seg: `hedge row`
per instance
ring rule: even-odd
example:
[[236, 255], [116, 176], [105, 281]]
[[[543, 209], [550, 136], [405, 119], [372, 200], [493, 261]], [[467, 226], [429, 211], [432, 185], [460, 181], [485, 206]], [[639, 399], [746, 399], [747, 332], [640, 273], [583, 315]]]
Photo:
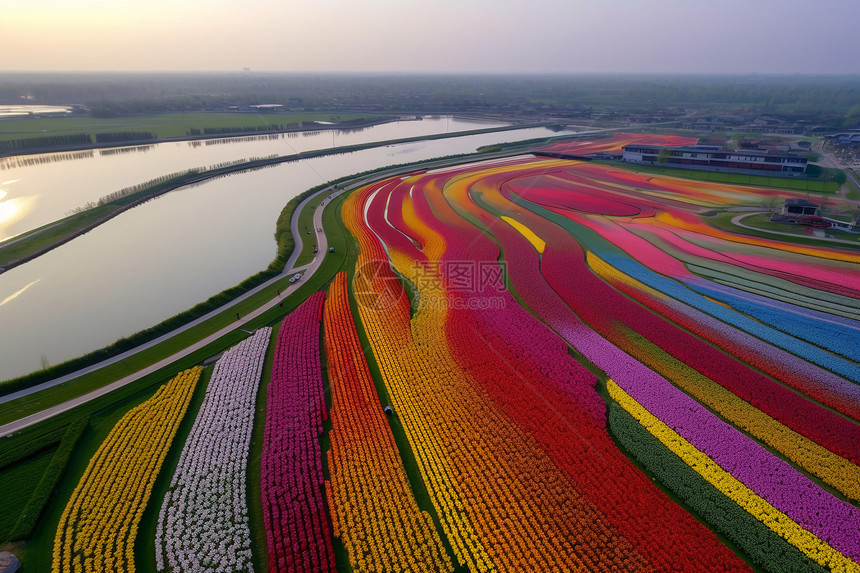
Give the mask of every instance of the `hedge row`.
[[44, 449], [52, 446], [61, 440], [63, 435], [63, 429], [61, 428], [42, 435], [18, 446], [2, 452], [0, 452], [0, 471], [26, 458], [31, 456]]
[[298, 124], [269, 124], [267, 125], [248, 126], [236, 127], [207, 127], [203, 128], [203, 135], [225, 135], [241, 133], [270, 132], [282, 131], [293, 128], [297, 128]]
[[132, 141], [154, 140], [157, 138], [156, 135], [150, 132], [141, 132], [134, 131], [130, 132], [119, 132], [99, 133], [95, 135], [96, 143], [100, 144], [105, 143], [112, 143]]
[[798, 549], [779, 536], [734, 502], [726, 497], [656, 439], [627, 412], [616, 403], [610, 401], [608, 415], [609, 430], [622, 447], [633, 456], [666, 487], [676, 495], [716, 531], [724, 535], [742, 549], [757, 566], [774, 573], [826, 573], [825, 569], [810, 559]]
[[10, 534], [10, 539], [15, 540], [29, 537], [36, 525], [38, 520], [55, 489], [57, 484], [64, 473], [73, 452], [89, 423], [89, 416], [77, 419], [68, 426], [57, 450], [21, 514]]
[[0, 153], [29, 149], [38, 148], [60, 146], [69, 146], [92, 145], [92, 139], [90, 135], [85, 133], [80, 134], [60, 135], [0, 141]]

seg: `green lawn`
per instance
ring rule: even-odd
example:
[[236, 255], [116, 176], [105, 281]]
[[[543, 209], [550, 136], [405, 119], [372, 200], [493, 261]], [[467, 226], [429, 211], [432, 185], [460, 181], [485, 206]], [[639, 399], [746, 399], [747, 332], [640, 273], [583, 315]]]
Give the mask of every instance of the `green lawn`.
[[193, 112], [189, 113], [157, 114], [108, 118], [94, 118], [86, 116], [78, 116], [59, 118], [29, 118], [0, 120], [0, 141], [83, 133], [89, 134], [132, 131], [139, 132], [151, 132], [158, 138], [186, 136], [191, 129], [218, 128], [237, 128], [275, 124], [278, 125], [314, 121], [323, 121], [335, 123], [370, 118], [366, 115], [319, 113], [222, 113]]
[[313, 214], [316, 208], [329, 194], [324, 193], [309, 202], [299, 215], [298, 227], [299, 231], [302, 235], [303, 245], [302, 250], [296, 261], [295, 266], [302, 266], [309, 263], [313, 260], [317, 234], [313, 226]]
[[[752, 215], [743, 219], [741, 223], [761, 230], [759, 231], [736, 226], [732, 223], [732, 219], [740, 213], [734, 212], [725, 212], [709, 217], [703, 217], [703, 221], [717, 228], [734, 233], [768, 239], [777, 240], [819, 247], [825, 246], [841, 248], [852, 248], [852, 246], [842, 243], [835, 243], [814, 237], [806, 226], [771, 222], [767, 213]], [[829, 229], [825, 229], [826, 234], [838, 239], [852, 241], [860, 248], [860, 235]], [[790, 235], [778, 235], [773, 232], [786, 233]]]
[[119, 205], [106, 204], [67, 217], [33, 230], [15, 239], [13, 243], [0, 247], [0, 266], [32, 254], [55, 243], [60, 240], [121, 208]]
[[823, 193], [837, 193], [840, 187], [837, 182], [795, 177], [771, 177], [738, 173], [715, 172], [637, 164], [633, 165], [615, 160], [614, 162], [596, 162], [626, 169], [631, 171], [682, 178], [731, 184], [759, 186], [772, 188]]
[[[119, 396], [114, 396], [111, 402], [102, 404], [100, 409], [91, 417], [90, 424], [84, 433], [63, 475], [58, 483], [56, 492], [44, 509], [42, 516], [32, 534], [26, 541], [3, 547], [14, 551], [28, 571], [50, 571], [51, 567], [53, 541], [61, 514], [91, 458], [120, 418], [131, 408], [151, 397], [158, 385], [153, 384], [147, 388]], [[37, 428], [32, 428], [23, 432], [21, 438], [44, 430], [43, 426], [70, 422], [70, 416], [61, 415], [48, 424], [44, 424]], [[177, 370], [170, 376], [164, 377], [158, 381], [160, 386], [179, 371]], [[13, 440], [20, 439], [17, 434]]]
[[[4, 498], [4, 504], [3, 511], [0, 511], [0, 540], [6, 540], [8, 537], [51, 461], [60, 442], [56, 442], [51, 445], [7, 467], [0, 471], [0, 491], [8, 493]], [[8, 495], [11, 491], [12, 495]]]

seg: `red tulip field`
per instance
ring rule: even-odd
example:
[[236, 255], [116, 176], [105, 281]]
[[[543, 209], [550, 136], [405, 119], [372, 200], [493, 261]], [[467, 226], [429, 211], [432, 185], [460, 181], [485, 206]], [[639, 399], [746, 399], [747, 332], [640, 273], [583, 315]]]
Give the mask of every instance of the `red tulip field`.
[[[860, 250], [843, 244], [793, 240], [716, 223], [718, 212], [752, 210], [768, 202], [807, 197], [799, 191], [696, 180], [564, 157], [618, 151], [625, 144], [687, 145], [697, 140], [674, 136], [619, 134], [605, 138], [567, 140], [523, 155], [408, 173], [372, 182], [349, 192], [337, 211], [350, 247], [345, 266], [292, 311], [220, 357], [185, 445], [165, 497], [150, 498], [150, 490], [199, 378], [199, 369], [182, 373], [115, 425], [69, 500], [54, 539], [54, 571], [133, 571], [136, 526], [147, 503], [159, 515], [154, 547], [159, 571], [248, 571], [262, 563], [271, 571], [322, 571], [839, 572], [860, 571]], [[262, 443], [259, 456], [248, 455], [255, 424]], [[249, 497], [259, 496], [261, 519], [249, 515]]]

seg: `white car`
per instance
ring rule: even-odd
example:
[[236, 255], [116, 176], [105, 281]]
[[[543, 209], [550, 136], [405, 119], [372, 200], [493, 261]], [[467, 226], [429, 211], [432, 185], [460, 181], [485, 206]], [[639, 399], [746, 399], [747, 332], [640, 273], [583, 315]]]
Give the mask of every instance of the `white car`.
[[290, 278], [289, 282], [291, 283], [295, 283], [297, 281], [301, 279], [302, 275], [301, 273], [298, 273], [296, 274]]

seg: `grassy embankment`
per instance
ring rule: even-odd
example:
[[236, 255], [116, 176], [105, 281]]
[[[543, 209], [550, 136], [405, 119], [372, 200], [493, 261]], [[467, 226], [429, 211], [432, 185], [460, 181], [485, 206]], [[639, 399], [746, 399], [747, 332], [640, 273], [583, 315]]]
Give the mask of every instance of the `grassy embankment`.
[[319, 121], [338, 123], [368, 119], [380, 119], [364, 114], [299, 113], [229, 113], [192, 112], [182, 113], [141, 115], [106, 118], [95, 118], [87, 116], [72, 116], [68, 117], [4, 119], [0, 123], [0, 141], [34, 138], [56, 135], [66, 135], [87, 133], [150, 132], [158, 138], [178, 138], [187, 137], [192, 130], [203, 130], [207, 128], [224, 129], [240, 129], [247, 126], [293, 124], [297, 123]]
[[[5, 266], [10, 268], [19, 262], [41, 254], [108, 220], [126, 210], [158, 195], [191, 183], [218, 176], [281, 163], [331, 155], [336, 155], [378, 147], [418, 141], [433, 140], [521, 129], [528, 126], [508, 126], [499, 128], [491, 128], [397, 139], [345, 146], [332, 149], [325, 149], [238, 163], [230, 166], [201, 172], [188, 173], [166, 182], [162, 181], [152, 185], [147, 185], [131, 194], [112, 200], [92, 210], [86, 210], [25, 233], [6, 246], [0, 245], [0, 267]], [[336, 180], [341, 182], [364, 174], [357, 174]], [[366, 172], [383, 171], [387, 167]]]
[[125, 211], [161, 194], [202, 179], [232, 172], [233, 168], [210, 169], [204, 176], [202, 171], [194, 169], [179, 173], [169, 175], [116, 192], [114, 197], [104, 197], [95, 204], [87, 208], [83, 208], [61, 219], [24, 233], [5, 244], [0, 244], [0, 267], [10, 268], [22, 264], [47, 252], [102, 224]]
[[6, 245], [0, 244], [0, 267], [32, 255], [52, 245], [58, 244], [64, 239], [81, 230], [90, 226], [111, 215], [117, 207], [110, 205], [101, 205], [83, 212], [72, 215], [30, 231], [12, 240]]
[[317, 197], [312, 198], [299, 215], [298, 226], [298, 230], [302, 237], [303, 242], [301, 251], [295, 263], [296, 268], [311, 263], [315, 256], [314, 251], [316, 247], [317, 239], [317, 231], [314, 227], [313, 222], [313, 214], [315, 210], [322, 201], [326, 199], [327, 194], [322, 194]]
[[677, 168], [632, 164], [621, 162], [595, 161], [595, 163], [609, 165], [637, 172], [703, 181], [752, 186], [765, 187], [807, 192], [833, 194], [839, 191], [841, 185], [832, 179], [835, 173], [831, 170], [824, 171], [821, 178], [795, 177], [790, 176], [782, 177], [773, 177], [736, 173], [716, 172]]
[[[783, 241], [816, 247], [825, 247], [845, 249], [851, 249], [852, 245], [830, 241], [825, 238], [817, 238], [811, 234], [812, 228], [807, 226], [770, 222], [770, 213], [758, 213], [744, 217], [740, 222], [752, 228], [740, 227], [732, 222], [733, 218], [740, 214], [736, 212], [721, 212], [714, 215], [703, 217], [703, 221], [717, 228], [734, 233], [759, 238]], [[831, 229], [825, 229], [826, 236], [834, 238], [853, 242], [855, 247], [860, 247], [860, 234], [852, 233]]]
[[[90, 459], [115, 423], [127, 410], [149, 398], [159, 386], [180, 371], [215, 355], [245, 338], [246, 334], [237, 330], [161, 371], [65, 413], [35, 427], [25, 430], [9, 439], [8, 446], [13, 447], [28, 443], [84, 414], [91, 414], [92, 422], [57, 490], [31, 537], [25, 541], [5, 546], [13, 548], [27, 566], [39, 570], [50, 568], [51, 546], [61, 512]], [[335, 254], [329, 254], [318, 271], [294, 293], [284, 299], [283, 306], [277, 306], [245, 325], [249, 331], [266, 325], [277, 327], [285, 315], [312, 293], [324, 288], [344, 263], [346, 242], [343, 232], [336, 224], [335, 207], [324, 212], [324, 222], [330, 243], [336, 249]], [[182, 447], [201, 404], [211, 370], [207, 368], [195, 392], [191, 405], [165, 461], [153, 491], [152, 500], [162, 499], [177, 464]], [[270, 374], [271, 357], [269, 355], [258, 395], [258, 408], [249, 462], [249, 483], [259, 483], [259, 462], [262, 449], [262, 433], [265, 421], [265, 394]], [[154, 564], [153, 541], [159, 507], [156, 501], [147, 507], [141, 523], [139, 541], [135, 548], [136, 558], [143, 570], [154, 570], [148, 566]], [[252, 535], [256, 543], [265, 543], [259, 492], [251, 490], [250, 506], [253, 528]], [[264, 563], [265, 555], [255, 551], [255, 558], [260, 566]], [[270, 299], [278, 295], [272, 290]]]

